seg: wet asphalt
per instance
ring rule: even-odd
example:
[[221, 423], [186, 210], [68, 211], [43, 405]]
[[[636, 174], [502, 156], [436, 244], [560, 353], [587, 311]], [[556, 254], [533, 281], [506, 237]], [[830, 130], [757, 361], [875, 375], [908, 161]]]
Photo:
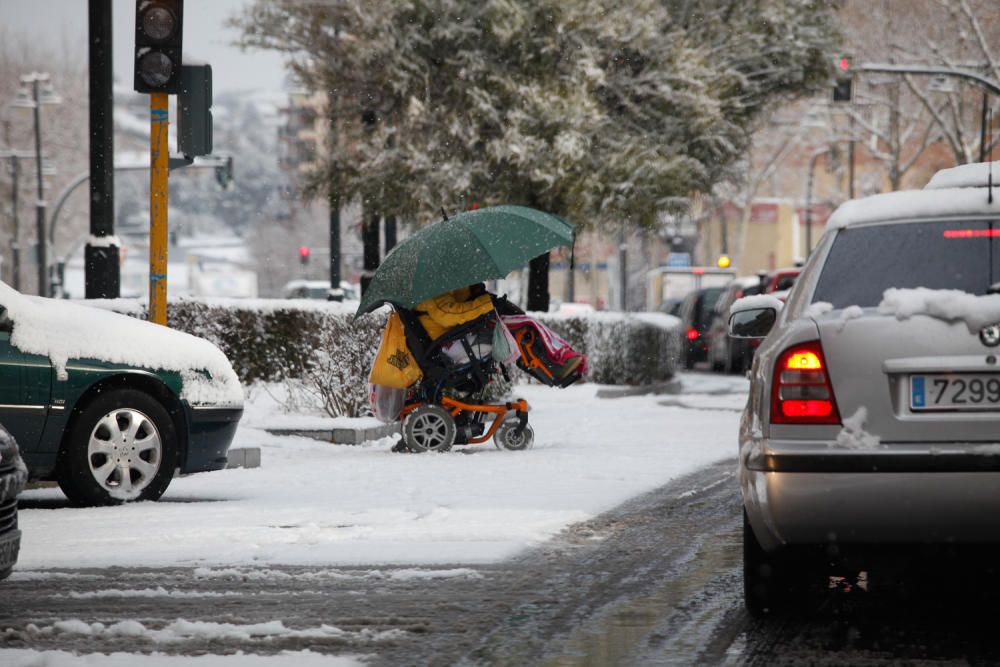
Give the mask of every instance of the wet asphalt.
[[[141, 569], [137, 568], [20, 572], [0, 586], [0, 645], [13, 648], [56, 649], [83, 653], [160, 652], [193, 655], [244, 652], [266, 655], [289, 650], [360, 656], [373, 665], [773, 665], [1000, 664], [1000, 598], [961, 554], [949, 551], [924, 553], [916, 566], [898, 567], [914, 553], [845, 556], [815, 581], [807, 602], [780, 617], [752, 620], [742, 607], [741, 520], [734, 460], [726, 460], [685, 477], [583, 524], [578, 524], [551, 541], [512, 560], [488, 566], [456, 564], [435, 569], [461, 568], [456, 575], [438, 579], [410, 576], [406, 569], [294, 568]], [[869, 578], [867, 592], [856, 585], [861, 567]], [[198, 623], [215, 624], [200, 632]]]

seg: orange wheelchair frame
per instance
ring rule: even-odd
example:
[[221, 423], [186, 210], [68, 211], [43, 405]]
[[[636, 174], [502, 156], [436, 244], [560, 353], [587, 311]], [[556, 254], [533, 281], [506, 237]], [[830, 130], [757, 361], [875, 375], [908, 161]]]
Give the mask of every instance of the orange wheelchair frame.
[[[483, 435], [469, 438], [464, 444], [480, 444], [492, 438], [511, 410], [515, 411], [521, 421], [521, 428], [525, 427], [527, 423], [527, 414], [530, 407], [524, 399], [520, 399], [502, 404], [474, 404], [466, 403], [444, 396], [438, 404], [450, 413], [453, 418], [458, 416], [462, 412], [482, 413], [495, 415], [493, 421]], [[420, 407], [431, 404], [424, 402], [417, 402], [405, 406], [400, 413], [400, 421], [405, 420], [406, 416]]]

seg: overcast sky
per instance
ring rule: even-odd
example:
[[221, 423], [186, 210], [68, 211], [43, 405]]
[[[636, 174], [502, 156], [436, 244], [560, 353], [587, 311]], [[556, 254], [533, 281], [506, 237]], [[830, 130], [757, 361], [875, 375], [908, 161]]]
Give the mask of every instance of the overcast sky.
[[[213, 71], [213, 89], [217, 92], [244, 90], [276, 91], [283, 89], [284, 71], [282, 57], [272, 51], [242, 51], [230, 44], [238, 35], [237, 31], [224, 26], [224, 21], [242, 8], [251, 4], [251, 0], [188, 0], [184, 6], [184, 32], [183, 37], [184, 59], [211, 63]], [[0, 24], [13, 33], [30, 37], [32, 41], [57, 47], [61, 41], [73, 46], [78, 42], [82, 51], [81, 57], [86, 58], [88, 0], [0, 0]], [[113, 0], [114, 75], [117, 81], [130, 87], [133, 77], [133, 61], [135, 18], [135, 0]]]

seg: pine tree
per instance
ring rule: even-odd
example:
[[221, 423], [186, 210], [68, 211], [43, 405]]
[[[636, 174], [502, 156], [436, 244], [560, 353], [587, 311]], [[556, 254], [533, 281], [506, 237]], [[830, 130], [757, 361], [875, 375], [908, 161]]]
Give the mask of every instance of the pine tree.
[[[438, 219], [442, 210], [463, 210], [471, 204], [521, 203], [554, 212], [587, 226], [610, 222], [651, 227], [662, 211], [683, 209], [694, 193], [710, 191], [746, 150], [748, 123], [772, 100], [813, 90], [827, 80], [826, 62], [835, 37], [831, 3], [817, 1], [657, 0], [487, 0], [481, 3], [459, 0], [345, 0], [329, 3], [259, 1], [235, 22], [244, 30], [244, 45], [285, 50], [297, 75], [315, 89], [327, 92], [342, 135], [310, 182], [313, 195], [335, 190], [404, 220], [423, 223]], [[366, 128], [361, 114], [373, 114], [376, 122]], [[538, 262], [532, 278], [540, 278], [544, 262]]]

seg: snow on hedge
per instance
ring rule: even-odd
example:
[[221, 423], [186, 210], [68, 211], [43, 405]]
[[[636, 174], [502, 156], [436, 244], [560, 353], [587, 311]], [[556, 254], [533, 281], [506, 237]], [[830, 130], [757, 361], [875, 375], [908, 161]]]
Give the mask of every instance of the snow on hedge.
[[[60, 381], [67, 378], [67, 365], [70, 359], [88, 359], [180, 373], [183, 380], [182, 397], [193, 404], [242, 405], [243, 393], [239, 379], [222, 351], [207, 340], [144, 321], [105, 310], [63, 301], [23, 295], [0, 281], [0, 303], [13, 323], [11, 345], [24, 352], [49, 357]], [[212, 378], [203, 376], [206, 370]]]
[[991, 294], [979, 296], [959, 290], [937, 290], [925, 288], [904, 289], [900, 288], [891, 288], [886, 290], [878, 307], [880, 313], [894, 316], [901, 321], [917, 315], [922, 315], [952, 322], [963, 322], [971, 333], [976, 334], [983, 328], [1000, 322], [1000, 294]]
[[832, 214], [827, 223], [827, 230], [832, 230], [859, 223], [920, 218], [948, 217], [996, 214], [1000, 211], [1000, 198], [995, 197], [991, 205], [987, 200], [987, 188], [959, 188], [904, 191], [885, 193], [861, 199], [850, 200], [842, 205]]

